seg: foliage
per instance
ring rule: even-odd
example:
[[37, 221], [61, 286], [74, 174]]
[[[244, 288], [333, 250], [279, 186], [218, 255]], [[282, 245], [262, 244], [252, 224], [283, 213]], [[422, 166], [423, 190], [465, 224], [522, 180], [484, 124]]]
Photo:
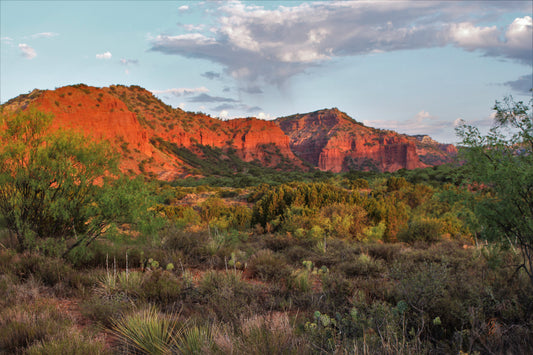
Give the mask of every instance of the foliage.
[[117, 159], [105, 143], [97, 143], [77, 133], [64, 131], [48, 132], [52, 120], [52, 116], [33, 110], [29, 110], [8, 114], [2, 112], [1, 123], [5, 128], [0, 137], [0, 222], [16, 235], [19, 250], [42, 250], [49, 253], [67, 252], [80, 245], [86, 246], [115, 225], [133, 221], [142, 211], [146, 197], [139, 182], [109, 177], [109, 174], [118, 174], [116, 167]]
[[471, 188], [476, 188], [482, 197], [475, 207], [477, 213], [484, 227], [482, 235], [486, 239], [508, 242], [519, 247], [524, 259], [522, 266], [533, 284], [533, 109], [533, 99], [527, 104], [516, 102], [511, 97], [507, 97], [501, 102], [496, 101], [494, 108], [495, 112], [495, 125], [485, 136], [475, 127], [464, 124], [458, 127], [457, 132], [465, 148], [461, 150], [462, 156], [466, 163]]
[[150, 306], [145, 309], [138, 310], [130, 314], [126, 314], [119, 318], [114, 320], [112, 330], [114, 335], [126, 346], [130, 346], [137, 351], [143, 354], [170, 354], [176, 346], [176, 335], [181, 330], [177, 321], [174, 317], [165, 315], [158, 312], [154, 306]]
[[[221, 174], [202, 179], [172, 182], [120, 181], [123, 187], [104, 177], [91, 189], [111, 189], [107, 200], [94, 201], [92, 208], [119, 209], [129, 204], [114, 203], [111, 187], [136, 201], [138, 194], [158, 203], [148, 216], [139, 214], [134, 224], [122, 224], [120, 233], [107, 233], [86, 247], [80, 244], [65, 258], [49, 257], [56, 245], [42, 243], [38, 251], [18, 252], [15, 232], [0, 228], [0, 347], [10, 353], [173, 353], [288, 354], [345, 353], [363, 354], [530, 353], [533, 348], [533, 289], [527, 273], [516, 272], [521, 250], [490, 242], [473, 245], [473, 235], [489, 237], [485, 216], [473, 214], [489, 203], [503, 202], [494, 183], [474, 184], [469, 163], [462, 167], [449, 166], [388, 173], [267, 172], [248, 166], [235, 175], [232, 167], [219, 166]], [[140, 222], [150, 222], [156, 214], [166, 221], [147, 233], [134, 232]], [[139, 99], [146, 107], [154, 104], [148, 94]], [[204, 150], [214, 158], [222, 152]]]

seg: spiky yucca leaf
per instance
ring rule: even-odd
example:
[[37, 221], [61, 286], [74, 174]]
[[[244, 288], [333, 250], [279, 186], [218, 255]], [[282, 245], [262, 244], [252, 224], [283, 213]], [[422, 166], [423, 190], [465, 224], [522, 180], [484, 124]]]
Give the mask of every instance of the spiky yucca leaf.
[[210, 328], [194, 325], [192, 325], [185, 329], [178, 342], [178, 348], [180, 353], [185, 354], [202, 354], [208, 352], [213, 345], [214, 341], [213, 338], [213, 334]]
[[176, 346], [176, 336], [180, 331], [176, 317], [160, 314], [155, 307], [151, 305], [146, 309], [140, 310], [112, 321], [113, 324], [112, 331], [117, 338], [129, 345], [134, 347], [138, 351], [144, 354], [171, 354]]

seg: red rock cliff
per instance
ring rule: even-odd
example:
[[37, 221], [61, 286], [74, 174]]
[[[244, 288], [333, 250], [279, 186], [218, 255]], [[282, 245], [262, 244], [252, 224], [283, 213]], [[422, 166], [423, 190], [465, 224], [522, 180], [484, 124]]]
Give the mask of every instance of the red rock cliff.
[[307, 114], [290, 116], [277, 119], [278, 123], [283, 131], [290, 137], [290, 145], [297, 156], [321, 169], [336, 172], [354, 170], [394, 171], [403, 168], [410, 169], [426, 166], [419, 160], [416, 150], [416, 145], [406, 137], [391, 131], [378, 130], [362, 125], [336, 109], [322, 110]]

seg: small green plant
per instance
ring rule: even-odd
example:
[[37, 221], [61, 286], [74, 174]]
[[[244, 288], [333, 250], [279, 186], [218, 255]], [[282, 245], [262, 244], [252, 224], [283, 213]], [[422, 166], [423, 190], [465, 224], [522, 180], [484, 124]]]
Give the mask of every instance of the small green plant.
[[139, 310], [131, 314], [127, 314], [118, 319], [113, 320], [112, 332], [122, 344], [126, 348], [130, 347], [142, 354], [169, 354], [173, 352], [177, 345], [176, 340], [178, 334], [181, 330], [174, 315], [165, 315], [161, 313], [151, 304], [148, 308]]
[[177, 341], [177, 347], [180, 353], [183, 354], [199, 355], [200, 354], [209, 353], [214, 344], [213, 335], [209, 327], [193, 325], [191, 326], [185, 327], [183, 331]]

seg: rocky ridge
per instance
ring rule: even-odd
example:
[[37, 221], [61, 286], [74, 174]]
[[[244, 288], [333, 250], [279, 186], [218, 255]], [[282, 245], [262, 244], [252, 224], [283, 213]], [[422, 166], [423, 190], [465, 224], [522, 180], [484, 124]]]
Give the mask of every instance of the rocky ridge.
[[[284, 117], [271, 121], [249, 118], [236, 119], [225, 121], [199, 113], [187, 112], [167, 105], [139, 86], [128, 87], [119, 85], [101, 88], [80, 84], [49, 90], [35, 90], [28, 94], [18, 96], [2, 105], [9, 111], [31, 107], [54, 114], [53, 129], [64, 128], [78, 130], [97, 139], [107, 139], [122, 156], [121, 168], [134, 174], [145, 173], [160, 179], [169, 180], [193, 174], [190, 164], [181, 153], [184, 149], [200, 158], [204, 157], [202, 147], [218, 148], [220, 159], [229, 159], [224, 152], [234, 154], [241, 160], [279, 169], [298, 169], [307, 170], [311, 166], [326, 171], [336, 172], [354, 170], [394, 171], [403, 168], [410, 169], [447, 162], [455, 149], [422, 139], [398, 134], [392, 131], [379, 130], [362, 125], [337, 109], [322, 110], [307, 114]], [[424, 156], [433, 157], [424, 161]]]

